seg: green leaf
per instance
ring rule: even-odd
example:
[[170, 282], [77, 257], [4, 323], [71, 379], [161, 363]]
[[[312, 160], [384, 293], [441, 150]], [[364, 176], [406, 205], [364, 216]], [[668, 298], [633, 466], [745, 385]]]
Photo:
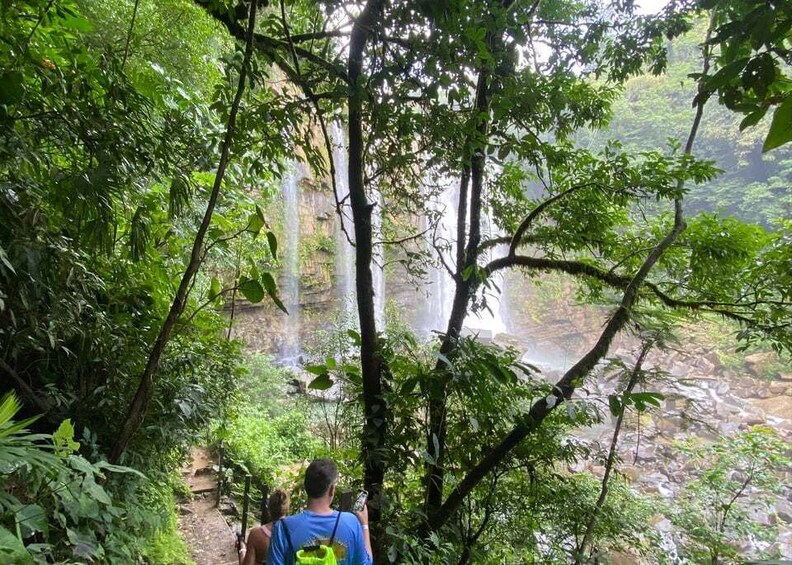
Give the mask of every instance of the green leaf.
[[288, 315], [289, 313], [287, 309], [281, 300], [276, 296], [271, 295], [271, 298], [274, 304], [283, 312]]
[[259, 215], [254, 213], [249, 216], [246, 231], [253, 233], [256, 237], [264, 226], [264, 221]]
[[74, 427], [69, 419], [65, 419], [61, 423], [56, 431], [52, 436], [55, 452], [61, 458], [67, 457], [78, 450], [80, 446], [79, 442], [73, 441], [74, 435]]
[[360, 334], [354, 330], [350, 329], [348, 331], [347, 329], [347, 334], [353, 341], [356, 346], [359, 347], [361, 346], [362, 342]]
[[621, 402], [617, 396], [618, 395], [609, 395], [608, 400], [610, 410], [613, 415], [618, 417], [622, 412], [622, 406]]
[[19, 539], [15, 535], [5, 528], [0, 525], [0, 562], [7, 565], [32, 565], [36, 563], [33, 558]]
[[119, 473], [132, 474], [136, 475], [141, 478], [145, 479], [146, 477], [143, 473], [133, 468], [129, 467], [111, 464], [104, 461], [100, 461], [93, 466], [100, 470], [104, 469], [113, 472]]
[[720, 69], [713, 75], [706, 80], [706, 87], [707, 91], [712, 92], [727, 85], [739, 75], [748, 63], [749, 59], [747, 57], [731, 62]]
[[105, 505], [109, 506], [113, 503], [104, 488], [92, 481], [86, 481], [83, 486], [86, 492], [95, 500]]
[[419, 381], [418, 377], [411, 377], [403, 382], [401, 386], [399, 391], [401, 395], [408, 395], [412, 393]]
[[256, 280], [246, 279], [239, 285], [239, 289], [247, 300], [254, 304], [262, 301], [265, 295], [265, 292], [260, 283]]
[[72, 550], [75, 556], [91, 560], [97, 554], [97, 548], [95, 536], [76, 531], [71, 529], [67, 529], [67, 536], [72, 545]]
[[87, 19], [80, 15], [76, 14], [73, 14], [62, 19], [62, 26], [81, 32], [91, 32], [94, 28], [93, 24]]
[[739, 126], [740, 131], [752, 126], [759, 122], [763, 118], [767, 111], [768, 107], [762, 107], [760, 109], [750, 113], [742, 120]]
[[16, 272], [7, 255], [3, 248], [0, 245], [0, 261], [16, 276]]
[[643, 392], [639, 393], [633, 393], [631, 396], [632, 400], [636, 403], [636, 407], [639, 407], [639, 402], [645, 409], [645, 404], [650, 404], [657, 407], [661, 407], [661, 400], [665, 400], [665, 396], [661, 393], [653, 392]]
[[277, 250], [278, 248], [277, 239], [274, 233], [269, 230], [266, 235], [272, 257], [275, 259], [277, 258]]
[[208, 297], [209, 299], [213, 299], [219, 296], [222, 290], [220, 282], [215, 276], [211, 279]]
[[309, 365], [304, 367], [306, 371], [312, 374], [321, 376], [328, 374], [328, 368], [324, 365]]
[[449, 359], [443, 354], [439, 352], [437, 352], [434, 354], [436, 358], [445, 364], [453, 371], [454, 369], [453, 365]]
[[786, 97], [780, 106], [777, 107], [774, 113], [770, 129], [763, 145], [762, 152], [764, 153], [792, 141], [792, 93], [787, 93]]
[[30, 504], [22, 507], [15, 512], [15, 519], [21, 530], [24, 539], [38, 532], [42, 532], [46, 536], [48, 533], [48, 524], [46, 511], [40, 506], [36, 504]]
[[261, 281], [264, 287], [268, 294], [273, 295], [276, 293], [276, 283], [274, 278], [269, 272], [265, 272], [261, 274]]
[[333, 386], [334, 382], [327, 374], [324, 374], [319, 376], [314, 379], [308, 384], [308, 388], [319, 390], [327, 390]]

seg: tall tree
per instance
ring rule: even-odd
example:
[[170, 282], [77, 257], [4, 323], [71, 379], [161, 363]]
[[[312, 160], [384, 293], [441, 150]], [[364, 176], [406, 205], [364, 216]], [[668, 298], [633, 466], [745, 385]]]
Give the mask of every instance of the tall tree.
[[[609, 117], [610, 104], [625, 79], [647, 69], [659, 73], [665, 65], [664, 41], [688, 30], [690, 13], [670, 8], [658, 16], [636, 17], [630, 5], [555, 1], [518, 2], [449, 0], [442, 2], [372, 2], [348, 11], [332, 3], [293, 3], [294, 29], [284, 25], [285, 17], [256, 35], [256, 43], [314, 102], [314, 116], [320, 120], [340, 103], [349, 109], [350, 183], [356, 235], [357, 273], [366, 431], [363, 444], [367, 486], [378, 492], [384, 460], [392, 456], [386, 424], [390, 409], [381, 398], [389, 377], [374, 316], [370, 268], [375, 245], [371, 216], [377, 193], [385, 203], [381, 211], [394, 217], [411, 213], [426, 215], [439, 190], [431, 181], [457, 179], [457, 233], [451, 250], [435, 239], [436, 259], [456, 283], [451, 314], [439, 344], [438, 360], [427, 388], [425, 532], [444, 528], [468, 494], [575, 392], [644, 303], [684, 312], [713, 313], [745, 324], [744, 338], [767, 338], [778, 347], [790, 347], [788, 276], [780, 265], [789, 257], [784, 233], [766, 234], [750, 242], [743, 227], [707, 217], [684, 219], [681, 205], [689, 186], [715, 176], [713, 164], [694, 159], [692, 148], [702, 109], [713, 90], [711, 80], [722, 68], [701, 72], [694, 125], [683, 152], [679, 141], [664, 151], [627, 152], [616, 143], [595, 154], [575, 146], [569, 136], [580, 127], [601, 127]], [[460, 469], [447, 457], [446, 416], [462, 328], [469, 311], [485, 307], [494, 274], [507, 269], [563, 273], [579, 279], [592, 297], [608, 293], [615, 307], [598, 341], [565, 375], [548, 396], [525, 410], [516, 426], [468, 469]], [[718, 229], [738, 251], [726, 261], [717, 261], [712, 236]], [[504, 237], [482, 232], [490, 209]], [[242, 29], [227, 13], [213, 12], [239, 38]], [[666, 205], [668, 213], [654, 214], [656, 200]], [[415, 241], [419, 234], [405, 233], [396, 242]], [[298, 7], [315, 14], [306, 19]]]

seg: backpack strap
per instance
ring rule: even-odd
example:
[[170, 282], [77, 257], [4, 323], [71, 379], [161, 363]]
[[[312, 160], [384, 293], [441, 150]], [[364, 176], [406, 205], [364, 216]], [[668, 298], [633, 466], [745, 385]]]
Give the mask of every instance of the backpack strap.
[[339, 522], [340, 521], [341, 511], [339, 511], [336, 519], [333, 531], [331, 536], [329, 545], [332, 549], [333, 544], [336, 534]]
[[290, 534], [288, 527], [287, 527], [285, 518], [281, 518], [278, 522], [282, 524], [283, 529], [289, 548], [290, 553], [293, 554], [295, 553], [294, 546]]

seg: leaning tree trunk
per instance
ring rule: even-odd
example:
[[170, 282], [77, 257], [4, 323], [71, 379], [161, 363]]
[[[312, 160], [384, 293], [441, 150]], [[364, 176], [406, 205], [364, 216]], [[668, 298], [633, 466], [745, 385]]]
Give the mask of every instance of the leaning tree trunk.
[[203, 260], [205, 238], [210, 224], [229, 160], [236, 120], [244, 91], [253, 47], [253, 34], [255, 26], [256, 10], [255, 3], [250, 3], [246, 44], [243, 62], [235, 95], [231, 106], [217, 170], [212, 189], [203, 218], [195, 237], [189, 262], [182, 277], [169, 311], [151, 351], [137, 390], [118, 437], [111, 450], [109, 458], [111, 462], [118, 462], [130, 441], [141, 425], [154, 391], [155, 377], [162, 355], [174, 328], [185, 307], [192, 282]]

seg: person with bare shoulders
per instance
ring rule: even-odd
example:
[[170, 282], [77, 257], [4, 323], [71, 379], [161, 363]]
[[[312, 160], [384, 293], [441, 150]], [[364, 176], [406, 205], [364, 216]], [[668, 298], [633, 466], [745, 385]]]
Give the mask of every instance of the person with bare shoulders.
[[290, 510], [290, 498], [288, 493], [281, 489], [275, 489], [269, 496], [267, 506], [271, 522], [250, 529], [247, 537], [247, 541], [239, 551], [240, 565], [261, 565], [267, 563], [267, 559], [272, 532], [273, 524], [288, 514]]

